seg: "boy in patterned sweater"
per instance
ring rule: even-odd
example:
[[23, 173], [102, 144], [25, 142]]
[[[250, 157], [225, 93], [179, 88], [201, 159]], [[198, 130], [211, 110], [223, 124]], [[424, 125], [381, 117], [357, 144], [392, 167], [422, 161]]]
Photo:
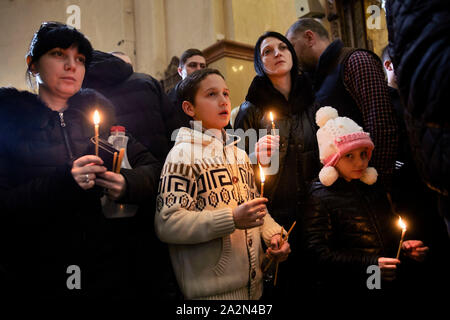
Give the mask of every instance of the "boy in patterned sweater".
[[268, 213], [265, 204], [268, 199], [259, 197], [254, 178], [253, 170], [246, 153], [235, 146], [240, 138], [226, 134], [223, 129], [229, 122], [231, 107], [229, 92], [224, 79], [218, 70], [210, 69], [203, 69], [195, 72], [186, 78], [180, 85], [180, 96], [184, 112], [195, 120], [194, 129], [181, 128], [177, 135], [175, 145], [168, 155], [160, 178], [155, 225], [157, 235], [164, 242], [168, 243], [173, 267], [180, 287], [186, 299], [230, 299], [235, 300], [260, 299], [262, 292], [262, 277], [261, 264], [263, 256], [261, 237], [268, 246], [267, 255], [279, 261], [285, 260], [290, 252], [289, 244], [285, 242], [279, 248], [281, 226], [276, 223]]

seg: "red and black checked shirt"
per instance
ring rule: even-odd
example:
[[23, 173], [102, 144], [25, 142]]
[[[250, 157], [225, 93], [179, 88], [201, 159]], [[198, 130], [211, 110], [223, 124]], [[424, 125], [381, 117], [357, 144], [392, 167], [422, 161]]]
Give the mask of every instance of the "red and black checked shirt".
[[355, 101], [362, 114], [364, 128], [369, 132], [375, 146], [370, 164], [377, 169], [381, 181], [389, 191], [391, 187], [392, 179], [398, 147], [398, 130], [394, 110], [392, 105], [384, 72], [379, 61], [369, 53], [364, 51], [355, 51], [348, 59], [345, 65], [344, 76], [344, 82], [347, 89]]

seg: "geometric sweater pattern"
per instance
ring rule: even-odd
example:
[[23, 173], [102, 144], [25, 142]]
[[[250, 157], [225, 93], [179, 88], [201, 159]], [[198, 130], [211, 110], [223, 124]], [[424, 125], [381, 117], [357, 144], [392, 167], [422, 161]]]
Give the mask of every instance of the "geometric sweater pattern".
[[168, 243], [172, 264], [180, 288], [186, 299], [260, 299], [262, 292], [262, 272], [260, 267], [263, 256], [261, 238], [268, 244], [272, 237], [280, 232], [281, 227], [267, 213], [262, 226], [243, 230], [235, 228], [232, 210], [240, 204], [259, 196], [255, 183], [253, 168], [245, 152], [237, 147], [238, 137], [227, 135], [226, 141], [234, 140], [227, 144], [213, 136], [195, 129], [181, 128], [177, 136], [175, 144], [168, 155], [162, 171], [159, 183], [155, 219], [155, 231], [161, 241]]

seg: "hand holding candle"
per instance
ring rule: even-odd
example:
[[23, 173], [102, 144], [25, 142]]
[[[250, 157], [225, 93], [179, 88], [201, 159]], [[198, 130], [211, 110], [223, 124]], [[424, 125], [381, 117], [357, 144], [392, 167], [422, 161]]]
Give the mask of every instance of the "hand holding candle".
[[95, 130], [95, 154], [97, 157], [99, 153], [98, 152], [99, 134], [99, 130], [100, 116], [98, 111], [96, 110], [95, 109], [93, 120], [94, 120]]
[[[294, 221], [285, 237], [281, 236], [281, 239], [279, 247], [280, 249], [283, 244], [285, 243], [283, 242], [287, 242], [290, 234], [292, 231], [296, 223], [296, 221]], [[274, 259], [273, 255], [269, 262], [265, 267], [263, 271], [264, 272], [266, 272], [271, 265], [274, 260]], [[281, 232], [284, 230], [282, 229], [280, 230], [282, 230]], [[290, 248], [289, 251], [290, 253]]]

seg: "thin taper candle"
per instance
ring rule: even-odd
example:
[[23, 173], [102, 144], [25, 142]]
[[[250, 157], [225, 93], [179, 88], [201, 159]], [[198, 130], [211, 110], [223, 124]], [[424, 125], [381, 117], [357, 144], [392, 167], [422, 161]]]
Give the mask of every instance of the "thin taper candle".
[[100, 118], [99, 114], [97, 110], [95, 110], [94, 115], [95, 134], [95, 155], [98, 156], [99, 152], [98, 154], [99, 134], [99, 126]]
[[397, 253], [396, 259], [399, 259], [400, 254], [402, 246], [402, 245], [406, 231], [406, 225], [403, 220], [402, 220], [400, 216], [399, 219], [398, 223], [401, 228], [402, 228], [402, 232], [400, 241], [399, 246]]

